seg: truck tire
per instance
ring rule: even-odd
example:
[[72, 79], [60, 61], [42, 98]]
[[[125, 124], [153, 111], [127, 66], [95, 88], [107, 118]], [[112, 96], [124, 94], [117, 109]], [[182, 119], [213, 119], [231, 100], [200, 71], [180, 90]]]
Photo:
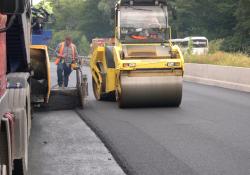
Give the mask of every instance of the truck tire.
[[[29, 136], [29, 131], [27, 131], [27, 141], [25, 143], [25, 150], [24, 157], [22, 157], [21, 159], [17, 159], [12, 163], [14, 163], [12, 175], [27, 175], [28, 173], [28, 152]], [[28, 128], [29, 124], [28, 117], [30, 110], [29, 112], [30, 108], [28, 102], [27, 100], [25, 108], [26, 110], [27, 126]]]
[[28, 147], [31, 125], [31, 111], [30, 90], [30, 86], [28, 81], [29, 77], [30, 77], [28, 73], [11, 73], [7, 75], [8, 81], [11, 85], [20, 84], [20, 86], [19, 87], [15, 87], [8, 90], [8, 99], [9, 105], [8, 107], [11, 112], [15, 115], [14, 134], [14, 145], [12, 145], [13, 149], [12, 168], [13, 168], [12, 173], [14, 175], [27, 175], [28, 171]]

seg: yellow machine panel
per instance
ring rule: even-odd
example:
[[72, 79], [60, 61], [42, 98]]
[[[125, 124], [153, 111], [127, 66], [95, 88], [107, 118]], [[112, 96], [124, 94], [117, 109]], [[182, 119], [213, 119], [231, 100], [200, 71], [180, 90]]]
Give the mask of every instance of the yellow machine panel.
[[50, 71], [50, 63], [47, 46], [43, 45], [31, 45], [30, 47], [31, 61], [31, 68], [34, 75], [33, 75], [31, 80], [32, 86], [32, 102], [35, 103], [48, 103], [49, 99], [51, 86]]

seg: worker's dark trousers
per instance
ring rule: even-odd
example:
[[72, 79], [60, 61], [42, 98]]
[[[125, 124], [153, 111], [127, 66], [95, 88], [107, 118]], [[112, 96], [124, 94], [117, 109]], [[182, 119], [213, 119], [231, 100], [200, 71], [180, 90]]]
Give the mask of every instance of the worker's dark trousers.
[[71, 68], [71, 66], [66, 64], [67, 63], [59, 63], [57, 67], [57, 70], [58, 82], [59, 87], [62, 87], [63, 83], [65, 88], [66, 87], [68, 86], [69, 77], [72, 71]]

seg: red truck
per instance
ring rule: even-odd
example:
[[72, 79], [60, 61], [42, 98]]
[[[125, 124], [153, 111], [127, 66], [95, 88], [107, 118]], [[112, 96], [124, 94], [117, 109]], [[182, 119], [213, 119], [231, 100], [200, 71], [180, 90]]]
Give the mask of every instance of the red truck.
[[30, 12], [30, 0], [1, 0], [0, 3], [0, 175], [25, 175], [28, 171], [28, 145], [31, 125], [30, 94], [30, 85], [29, 81], [30, 77], [30, 20], [31, 15]]
[[[6, 90], [7, 83], [6, 78], [6, 70], [7, 66], [6, 61], [6, 34], [4, 33], [0, 33], [0, 64], [0, 96], [4, 96], [3, 95]], [[6, 27], [5, 25], [7, 20], [7, 16], [5, 15], [1, 15], [0, 13], [0, 27], [1, 29]]]

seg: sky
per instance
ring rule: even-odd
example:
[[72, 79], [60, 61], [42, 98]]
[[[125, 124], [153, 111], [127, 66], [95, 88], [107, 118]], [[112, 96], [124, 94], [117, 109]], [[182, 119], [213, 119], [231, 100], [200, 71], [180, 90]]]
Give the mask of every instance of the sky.
[[40, 2], [42, 0], [33, 0], [33, 4], [36, 4]]

